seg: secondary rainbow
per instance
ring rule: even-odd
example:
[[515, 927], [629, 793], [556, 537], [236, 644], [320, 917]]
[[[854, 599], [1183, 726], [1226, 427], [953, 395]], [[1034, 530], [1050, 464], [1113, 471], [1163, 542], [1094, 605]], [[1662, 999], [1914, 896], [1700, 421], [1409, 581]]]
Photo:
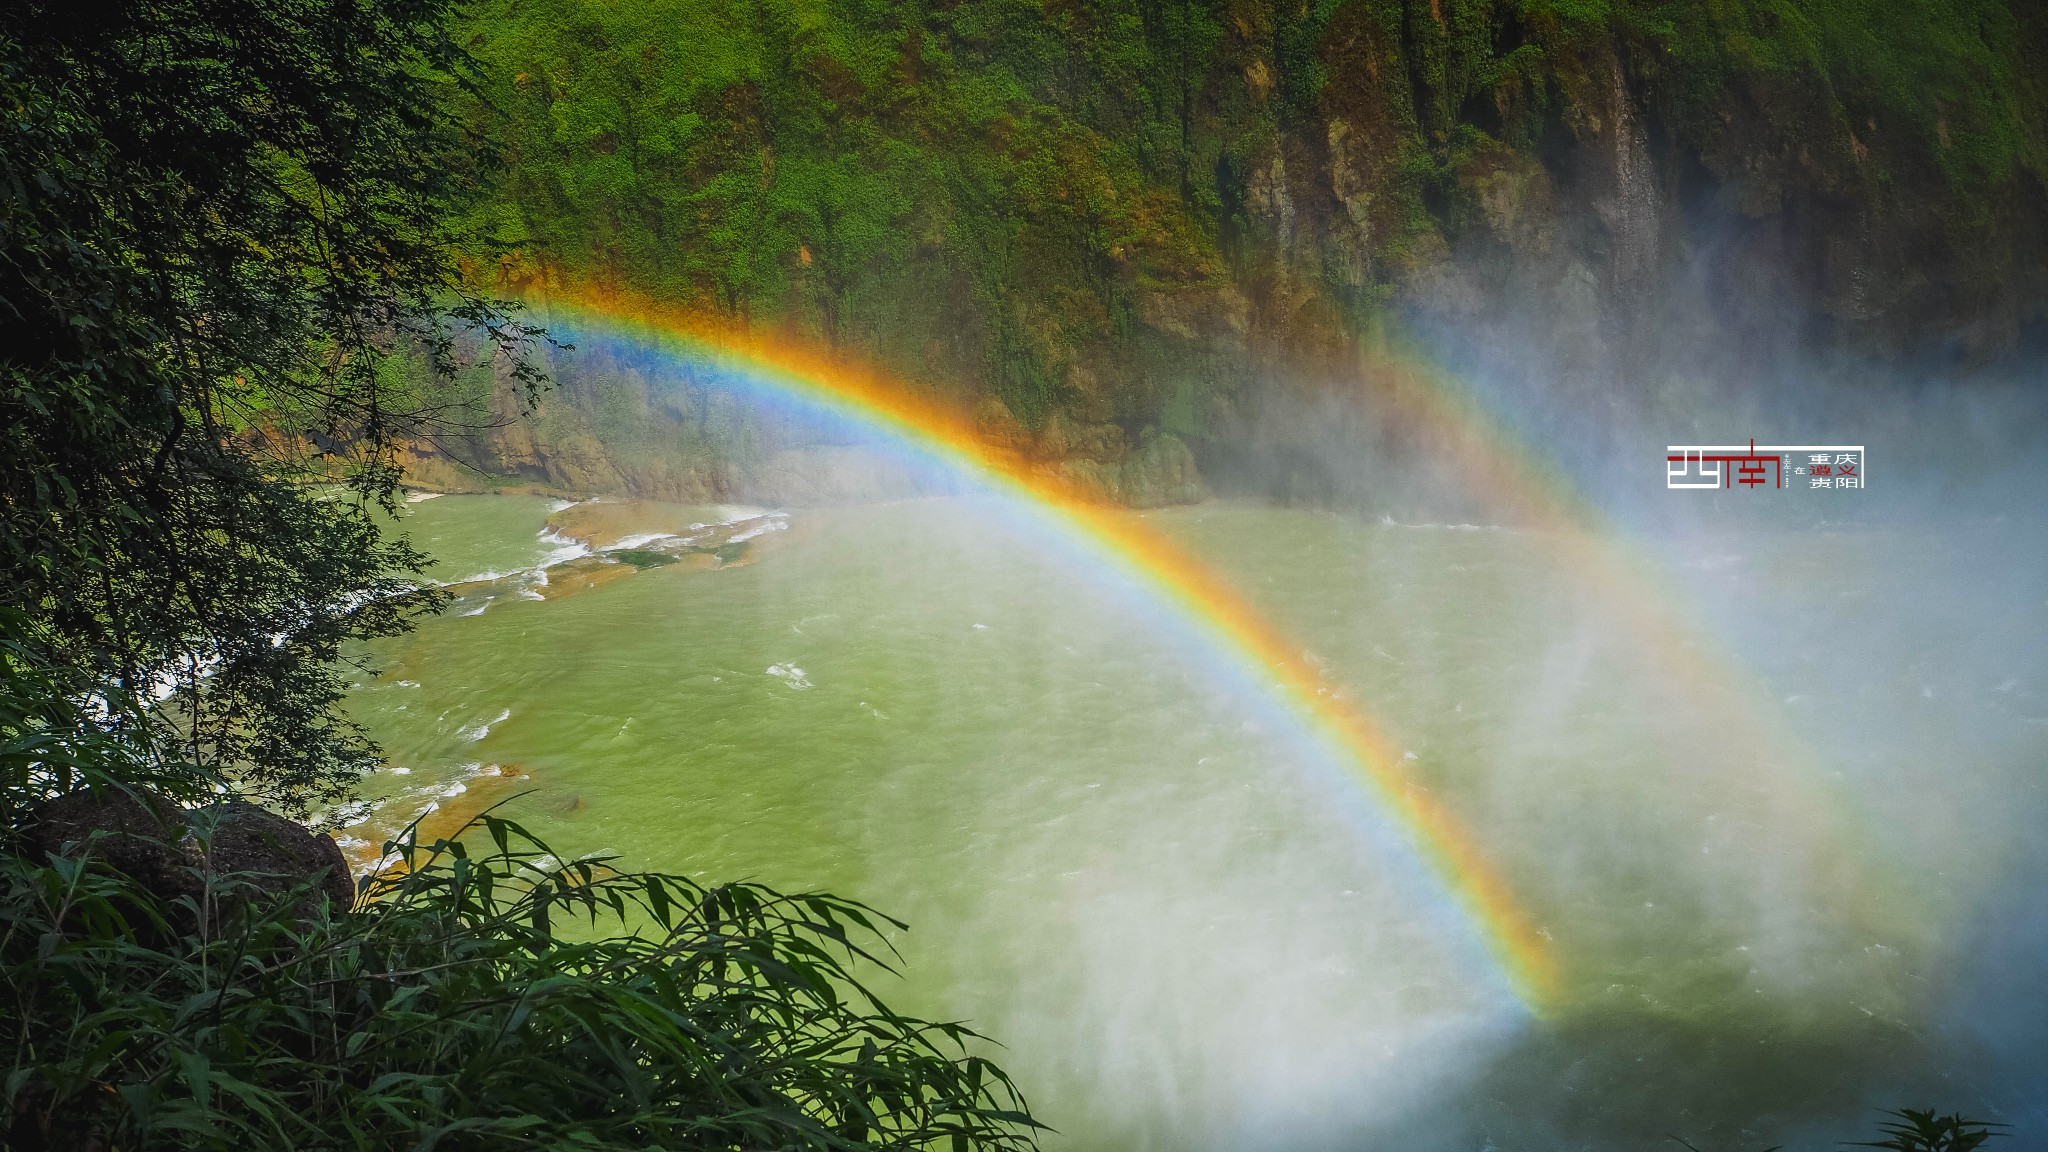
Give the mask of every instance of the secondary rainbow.
[[980, 437], [967, 414], [935, 397], [796, 346], [726, 329], [706, 320], [650, 304], [556, 290], [537, 303], [551, 324], [625, 337], [722, 368], [910, 442], [994, 490], [1022, 501], [1057, 528], [1165, 600], [1213, 642], [1271, 686], [1291, 711], [1333, 749], [1378, 805], [1408, 833], [1415, 848], [1474, 924], [1521, 1001], [1539, 1015], [1555, 1003], [1560, 979], [1550, 942], [1458, 816], [1404, 769], [1402, 757], [1367, 711], [1338, 692], [1287, 638], [1236, 592], [1136, 517], [1089, 501], [1058, 480]]

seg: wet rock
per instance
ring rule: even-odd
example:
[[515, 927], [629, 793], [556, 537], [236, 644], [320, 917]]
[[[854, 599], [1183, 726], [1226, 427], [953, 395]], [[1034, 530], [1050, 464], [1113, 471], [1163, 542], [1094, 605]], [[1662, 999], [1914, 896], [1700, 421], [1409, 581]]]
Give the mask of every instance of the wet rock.
[[1040, 456], [1048, 460], [1087, 461], [1112, 463], [1122, 460], [1129, 452], [1123, 429], [1112, 423], [1081, 423], [1056, 410], [1047, 419], [1039, 435], [1037, 448]]
[[1112, 463], [1089, 459], [1066, 459], [1051, 467], [1061, 483], [1079, 494], [1104, 503], [1143, 508], [1200, 502], [1206, 495], [1192, 453], [1179, 438], [1168, 434], [1149, 435], [1140, 447], [1123, 460]]
[[630, 577], [641, 570], [641, 565], [619, 561], [609, 556], [589, 556], [549, 568], [547, 583], [531, 591], [545, 600], [557, 600], [597, 589]]
[[1121, 494], [1124, 502], [1131, 507], [1146, 508], [1201, 502], [1206, 495], [1192, 452], [1182, 440], [1170, 434], [1158, 434], [1147, 437], [1138, 449], [1120, 465]]
[[1032, 447], [1032, 434], [1000, 398], [985, 395], [978, 403], [974, 412], [975, 431], [981, 442], [1005, 453], [1021, 455]]
[[556, 792], [544, 794], [540, 802], [541, 807], [552, 816], [563, 817], [575, 815], [583, 811], [586, 806], [586, 798], [578, 792]]

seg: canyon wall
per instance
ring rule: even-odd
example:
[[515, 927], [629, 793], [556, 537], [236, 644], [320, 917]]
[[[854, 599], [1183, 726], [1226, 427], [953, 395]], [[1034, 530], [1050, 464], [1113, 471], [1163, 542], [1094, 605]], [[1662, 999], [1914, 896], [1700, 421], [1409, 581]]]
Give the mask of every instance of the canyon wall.
[[[1287, 490], [1290, 437], [1327, 434], [1328, 398], [1373, 389], [1367, 363], [1392, 341], [1468, 343], [1541, 364], [1545, 386], [1625, 391], [1681, 360], [1820, 354], [1985, 364], [2039, 345], [2048, 267], [2048, 17], [2038, 5], [1999, 1], [1730, 0], [1716, 4], [1629, 0], [964, 0], [945, 4], [683, 0], [616, 6], [581, 0], [493, 0], [476, 14], [477, 131], [504, 146], [498, 196], [477, 207], [478, 223], [514, 249], [475, 273], [538, 299], [556, 284], [637, 294], [797, 338], [959, 399], [989, 435], [1084, 480], [1106, 499], [1153, 504], [1196, 496], [1195, 465], [1224, 486]], [[753, 487], [859, 491], [888, 484], [838, 463], [775, 454], [833, 446], [718, 412], [602, 362], [568, 357], [535, 425], [470, 443], [486, 470], [659, 494], [736, 494]]]

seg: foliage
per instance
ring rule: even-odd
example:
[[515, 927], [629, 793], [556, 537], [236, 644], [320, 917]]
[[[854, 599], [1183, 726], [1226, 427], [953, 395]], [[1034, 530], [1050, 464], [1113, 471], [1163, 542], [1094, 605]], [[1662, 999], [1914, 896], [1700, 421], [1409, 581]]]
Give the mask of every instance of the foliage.
[[1295, 349], [1343, 339], [1415, 272], [1485, 225], [1489, 178], [1529, 170], [1564, 188], [1611, 165], [1618, 119], [1647, 123], [1668, 180], [1697, 182], [1687, 197], [1797, 217], [1815, 246], [1902, 265], [1896, 307], [1911, 317], [1965, 315], [2015, 276], [2014, 217], [2048, 178], [2048, 89], [2030, 63], [2048, 44], [2040, 6], [2004, 0], [1323, 0], [1224, 4], [1217, 0], [966, 0], [944, 4], [863, 0], [485, 0], [473, 18], [489, 106], [504, 113], [509, 166], [487, 218], [522, 250], [503, 272], [515, 284], [568, 274], [763, 323], [793, 326], [952, 388], [998, 396], [1029, 423], [1057, 407], [1137, 433], [1188, 383], [1206, 387], [1255, 370], [1261, 335]]
[[478, 328], [514, 356], [513, 375], [532, 380], [516, 353], [535, 334], [462, 285], [454, 248], [489, 244], [446, 223], [479, 177], [481, 148], [450, 126], [446, 105], [467, 67], [447, 28], [447, 0], [384, 3], [176, 0], [113, 4], [26, 0], [0, 30], [0, 497], [0, 604], [22, 645], [83, 675], [110, 717], [142, 722], [186, 760], [207, 765], [256, 794], [295, 809], [345, 790], [374, 755], [363, 734], [335, 710], [343, 685], [333, 663], [346, 639], [390, 633], [438, 599], [409, 579], [426, 561], [403, 542], [381, 539], [369, 511], [392, 491], [389, 444], [428, 413], [400, 410], [377, 364], [397, 342], [420, 346], [440, 369], [452, 367], [453, 331]]
[[[0, 1146], [28, 1152], [142, 1148], [629, 1148], [865, 1150], [933, 1147], [1025, 1152], [1035, 1127], [1008, 1077], [976, 1052], [968, 1029], [894, 1014], [861, 981], [902, 924], [827, 894], [784, 895], [750, 884], [707, 887], [685, 877], [620, 872], [598, 857], [565, 862], [515, 824], [487, 815], [461, 831], [489, 847], [400, 838], [354, 912], [307, 898], [315, 879], [280, 888], [275, 878], [201, 870], [202, 851], [164, 852], [194, 863], [149, 883], [113, 870], [96, 834], [45, 859], [28, 840], [43, 798], [80, 787], [138, 790], [203, 802], [217, 786], [203, 771], [136, 748], [134, 728], [110, 730], [79, 704], [80, 670], [46, 662], [28, 645], [0, 639], [0, 1043], [10, 1058], [0, 1093]], [[209, 829], [203, 810], [193, 822], [201, 849]]]
[[[1881, 1125], [1887, 1139], [1875, 1142], [1852, 1142], [1844, 1146], [1889, 1149], [1895, 1152], [1973, 1152], [2001, 1132], [2005, 1125], [1970, 1120], [1957, 1113], [1941, 1117], [1933, 1109], [1921, 1110], [1906, 1108], [1887, 1113], [1894, 1121]], [[1700, 1152], [1696, 1145], [1676, 1135], [1667, 1138], [1693, 1152]], [[1780, 1152], [1781, 1146], [1774, 1145], [1761, 1152]]]
[[146, 853], [174, 882], [120, 874], [97, 834], [46, 855], [31, 835], [41, 801], [78, 788], [144, 790], [192, 805], [238, 790], [297, 808], [345, 791], [375, 751], [338, 711], [342, 643], [394, 631], [441, 599], [412, 581], [425, 557], [380, 535], [372, 511], [394, 495], [393, 443], [429, 419], [392, 363], [413, 356], [452, 376], [458, 337], [505, 356], [515, 379], [535, 383], [523, 349], [538, 334], [467, 288], [455, 254], [489, 255], [490, 237], [451, 226], [489, 149], [448, 122], [448, 100], [469, 74], [442, 0], [171, 0], [65, 5], [29, 0], [0, 31], [0, 990], [7, 1148], [522, 1148], [1027, 1149], [1033, 1127], [1008, 1079], [976, 1053], [967, 1029], [899, 1017], [867, 991], [856, 972], [900, 925], [847, 900], [615, 871], [602, 859], [563, 862], [513, 824], [487, 816], [478, 828], [495, 850], [401, 841], [357, 912], [328, 905], [311, 886], [206, 869], [207, 808], [192, 816], [195, 838]]
[[[1193, 216], [1148, 174], [1168, 170], [1192, 180], [1197, 165], [1146, 112], [1166, 96], [1122, 74], [1137, 66], [1134, 13], [1076, 10], [1055, 16], [1030, 5], [977, 3], [954, 8], [668, 0], [622, 7], [508, 0], [483, 6], [475, 17], [490, 104], [505, 115], [509, 164], [494, 226], [525, 243], [528, 257], [743, 317], [798, 319], [829, 343], [879, 343], [906, 362], [932, 354], [948, 368], [968, 363], [1020, 412], [1037, 413], [1065, 390], [1066, 354], [1127, 326], [1134, 287], [1199, 279], [1210, 271]], [[1075, 99], [1099, 110], [1103, 123], [1087, 124], [1064, 105]], [[1192, 30], [1189, 51], [1211, 33]]]
[[26, 631], [18, 615], [0, 608], [0, 855], [19, 852], [16, 834], [30, 818], [30, 808], [43, 797], [84, 788], [145, 788], [179, 802], [200, 802], [213, 794], [218, 781], [201, 768], [145, 754], [131, 741], [108, 730], [139, 727], [139, 718], [127, 717], [112, 725], [99, 709], [87, 705], [93, 680], [74, 666], [52, 665], [18, 637]]
[[1940, 1115], [1933, 1109], [1918, 1110], [1906, 1108], [1888, 1114], [1896, 1119], [1881, 1126], [1887, 1138], [1874, 1142], [1858, 1142], [1850, 1146], [1893, 1150], [1897, 1152], [1973, 1152], [1998, 1134], [2004, 1126], [1966, 1119], [1960, 1114]]
[[[615, 872], [600, 858], [562, 862], [515, 824], [486, 815], [476, 827], [493, 847], [474, 855], [461, 842], [392, 844], [394, 863], [367, 883], [367, 905], [358, 913], [326, 907], [307, 921], [293, 911], [304, 890], [266, 893], [247, 877], [208, 875], [205, 895], [168, 904], [97, 862], [90, 843], [41, 865], [12, 854], [0, 860], [0, 1041], [14, 1056], [6, 1087], [11, 1147], [367, 1148], [816, 1149], [923, 1148], [1028, 1149], [1032, 1124], [1007, 1077], [967, 1048], [975, 1036], [963, 1027], [902, 1018], [879, 1002], [855, 975], [894, 923], [851, 901], [740, 884], [706, 888], [682, 876]], [[193, 924], [176, 943], [154, 950], [133, 942], [145, 922], [159, 936]]]

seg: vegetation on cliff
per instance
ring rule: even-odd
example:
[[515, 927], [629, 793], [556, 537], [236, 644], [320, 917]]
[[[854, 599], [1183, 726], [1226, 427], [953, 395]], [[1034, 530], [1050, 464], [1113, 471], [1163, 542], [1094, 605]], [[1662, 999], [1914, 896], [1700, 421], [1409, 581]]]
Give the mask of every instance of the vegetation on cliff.
[[1333, 372], [1390, 309], [1478, 307], [1527, 286], [1507, 270], [1541, 264], [1538, 288], [1589, 280], [1610, 313], [1626, 313], [1683, 263], [1712, 247], [1729, 296], [1761, 296], [1771, 280], [1822, 329], [1859, 348], [1913, 347], [1958, 334], [1974, 348], [1998, 348], [2040, 313], [2048, 208], [2048, 22], [2039, 6], [2010, 0], [1135, 0], [858, 3], [851, 0], [484, 0], [469, 22], [484, 71], [475, 124], [501, 124], [510, 164], [481, 216], [515, 248], [495, 270], [509, 288], [573, 277], [805, 333], [936, 385], [998, 400], [1035, 435], [1055, 410], [1087, 429], [1116, 424], [1129, 448], [1147, 427], [1188, 438], [1224, 437], [1242, 388], [1279, 365]]

